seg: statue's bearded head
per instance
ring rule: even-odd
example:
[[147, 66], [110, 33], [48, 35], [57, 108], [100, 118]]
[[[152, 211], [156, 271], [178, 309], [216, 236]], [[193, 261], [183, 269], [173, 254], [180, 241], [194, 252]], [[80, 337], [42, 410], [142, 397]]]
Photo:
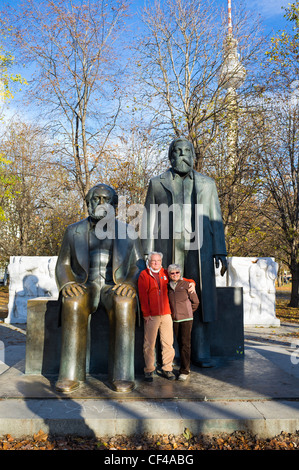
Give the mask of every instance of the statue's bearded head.
[[169, 158], [172, 167], [175, 172], [179, 174], [184, 175], [190, 172], [193, 168], [195, 154], [193, 144], [184, 138], [180, 138], [175, 140], [170, 144], [169, 151]]
[[86, 201], [90, 217], [95, 220], [99, 220], [108, 215], [112, 208], [114, 209], [117, 205], [118, 199], [117, 194], [113, 188], [104, 184], [99, 184], [90, 189], [86, 197]]

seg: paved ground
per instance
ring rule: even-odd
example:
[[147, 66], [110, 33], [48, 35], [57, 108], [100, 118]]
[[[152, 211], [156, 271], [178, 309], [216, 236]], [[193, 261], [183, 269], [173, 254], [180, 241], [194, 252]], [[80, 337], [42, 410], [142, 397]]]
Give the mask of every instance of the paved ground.
[[26, 332], [24, 326], [0, 324], [0, 436], [8, 434], [18, 437], [32, 434], [42, 430], [52, 435], [111, 436], [118, 434], [150, 433], [157, 434], [181, 434], [186, 427], [194, 434], [200, 432], [232, 432], [236, 430], [249, 431], [262, 437], [272, 437], [283, 431], [292, 433], [299, 429], [299, 340], [290, 335], [298, 332], [298, 324], [284, 324], [275, 328], [245, 328], [245, 353], [243, 358], [229, 361], [219, 360], [215, 368], [207, 369], [192, 368], [192, 373], [187, 383], [170, 382], [156, 374], [153, 384], [146, 384], [141, 376], [136, 378], [136, 388], [132, 393], [123, 395], [110, 390], [106, 383], [106, 377], [89, 377], [86, 383], [78, 391], [66, 396], [56, 393], [53, 386], [56, 377], [29, 376], [24, 373], [25, 363]]

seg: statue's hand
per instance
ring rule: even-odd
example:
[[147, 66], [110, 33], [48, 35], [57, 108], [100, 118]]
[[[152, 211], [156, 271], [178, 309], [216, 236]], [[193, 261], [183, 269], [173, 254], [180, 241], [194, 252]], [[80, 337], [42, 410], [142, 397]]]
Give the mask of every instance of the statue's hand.
[[62, 293], [63, 297], [68, 297], [79, 296], [83, 294], [87, 287], [82, 284], [76, 283], [72, 283], [74, 284], [69, 284], [64, 287], [63, 286]]
[[131, 298], [135, 298], [136, 296], [136, 292], [134, 288], [131, 285], [123, 283], [121, 284], [117, 284], [111, 289], [118, 295], [123, 296]]
[[217, 269], [219, 266], [219, 260], [221, 263], [222, 267], [220, 272], [221, 276], [223, 276], [227, 270], [227, 261], [226, 256], [220, 255], [216, 255], [215, 258], [215, 264]]

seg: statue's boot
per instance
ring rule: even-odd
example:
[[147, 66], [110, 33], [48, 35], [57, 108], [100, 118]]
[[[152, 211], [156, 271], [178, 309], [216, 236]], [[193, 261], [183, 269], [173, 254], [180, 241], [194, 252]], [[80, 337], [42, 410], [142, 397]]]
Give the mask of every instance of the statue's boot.
[[112, 389], [118, 392], [131, 392], [135, 387], [134, 355], [135, 337], [136, 299], [118, 295], [112, 296], [112, 303], [111, 307], [108, 311], [110, 330], [109, 355], [108, 376]]
[[81, 383], [85, 381], [86, 377], [86, 354], [87, 340], [89, 309], [87, 296], [82, 296], [63, 299], [62, 312], [62, 334], [61, 353], [60, 368], [58, 380], [55, 385], [57, 391], [68, 393], [73, 391], [79, 387]]
[[69, 393], [75, 390], [80, 387], [80, 382], [75, 380], [65, 379], [61, 379], [56, 382], [55, 387], [58, 392]]

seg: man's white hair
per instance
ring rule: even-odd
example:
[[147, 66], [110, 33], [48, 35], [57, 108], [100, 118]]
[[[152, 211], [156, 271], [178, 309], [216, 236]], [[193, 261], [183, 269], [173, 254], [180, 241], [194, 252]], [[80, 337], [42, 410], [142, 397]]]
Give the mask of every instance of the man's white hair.
[[149, 253], [148, 257], [148, 261], [150, 261], [153, 254], [154, 255], [159, 255], [161, 257], [161, 261], [163, 258], [163, 254], [159, 252], [153, 251]]

